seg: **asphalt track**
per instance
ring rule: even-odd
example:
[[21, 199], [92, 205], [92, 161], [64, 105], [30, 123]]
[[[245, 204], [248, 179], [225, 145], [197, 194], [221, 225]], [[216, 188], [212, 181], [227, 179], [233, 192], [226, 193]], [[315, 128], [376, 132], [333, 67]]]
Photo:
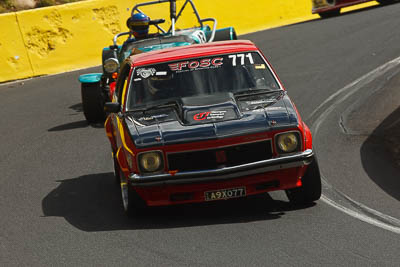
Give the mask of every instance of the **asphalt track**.
[[304, 118], [314, 132], [314, 141], [324, 179], [324, 194], [322, 199], [310, 207], [292, 207], [280, 191], [265, 196], [222, 202], [151, 209], [139, 219], [127, 219], [122, 212], [118, 188], [114, 184], [108, 143], [102, 126], [86, 125], [81, 109], [78, 74], [98, 70], [98, 68], [0, 85], [0, 132], [2, 139], [0, 143], [0, 202], [0, 265], [5, 266], [127, 266], [217, 266], [399, 266], [400, 260], [400, 190], [398, 157], [393, 152], [398, 144], [400, 67], [396, 60], [400, 55], [400, 3], [389, 6], [371, 8], [326, 20], [317, 20], [242, 36], [257, 43], [269, 58]]

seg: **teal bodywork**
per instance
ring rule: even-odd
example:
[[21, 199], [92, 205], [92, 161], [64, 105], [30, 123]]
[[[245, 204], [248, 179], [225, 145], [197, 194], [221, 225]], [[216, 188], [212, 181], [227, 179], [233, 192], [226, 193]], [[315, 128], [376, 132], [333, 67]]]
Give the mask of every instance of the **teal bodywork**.
[[[185, 36], [191, 41], [167, 42], [162, 44], [161, 40], [166, 40], [173, 36], [169, 33], [161, 34], [156, 38], [160, 38], [160, 44], [149, 44], [143, 43], [143, 47], [136, 47], [143, 52], [147, 52], [174, 47], [187, 46], [189, 45], [203, 43], [210, 39], [211, 33], [211, 28], [207, 25], [206, 26], [182, 30], [177, 31], [175, 35], [178, 36]], [[226, 40], [233, 40], [237, 39], [235, 31], [233, 27], [227, 27], [215, 31], [215, 41]], [[100, 82], [104, 74], [98, 73], [92, 73], [90, 74], [84, 74], [79, 77], [79, 81], [82, 83], [93, 83]], [[132, 50], [128, 49], [123, 52], [124, 45], [115, 46], [116, 51], [118, 60], [121, 63], [125, 59], [130, 56]], [[103, 50], [103, 57], [102, 62], [104, 63], [105, 60], [111, 56], [104, 56], [112, 52], [110, 47], [104, 47]], [[136, 43], [136, 40], [133, 38], [128, 38], [124, 43]], [[201, 38], [203, 35], [203, 39]]]
[[84, 74], [79, 76], [79, 81], [82, 83], [95, 83], [100, 81], [103, 74], [101, 73], [90, 73], [88, 74]]
[[[187, 42], [171, 42], [173, 43], [168, 43], [152, 45], [137, 48], [144, 52], [148, 52], [163, 49], [190, 45], [193, 43]], [[210, 32], [210, 29], [207, 25], [206, 27], [187, 30], [183, 30], [178, 32], [177, 31], [178, 35], [184, 35], [188, 36], [196, 43], [201, 43], [201, 41], [194, 32], [201, 31], [206, 35]], [[79, 76], [79, 81], [82, 83], [93, 83], [100, 82], [103, 74], [101, 73], [89, 73], [91, 74], [86, 74]], [[122, 51], [122, 47], [120, 44], [117, 49], [117, 52], [120, 63], [125, 59], [131, 55], [131, 51]], [[103, 56], [105, 52], [110, 51], [110, 47], [104, 47], [103, 50]], [[167, 38], [170, 34], [160, 35]], [[134, 42], [134, 39], [128, 40]], [[105, 59], [103, 57], [103, 64]]]
[[[186, 46], [191, 44], [192, 43], [184, 42], [174, 42], [176, 43], [161, 44], [157, 45], [153, 45], [140, 48], [137, 48], [143, 52], [148, 52], [163, 49], [175, 47]], [[128, 52], [124, 52], [124, 58], [127, 58], [130, 54], [131, 53], [129, 50]]]

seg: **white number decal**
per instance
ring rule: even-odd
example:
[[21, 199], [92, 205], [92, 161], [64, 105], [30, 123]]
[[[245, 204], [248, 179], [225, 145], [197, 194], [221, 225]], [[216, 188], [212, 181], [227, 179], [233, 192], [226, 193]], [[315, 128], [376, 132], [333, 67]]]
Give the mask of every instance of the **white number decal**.
[[236, 66], [236, 55], [230, 55], [227, 57], [232, 58], [232, 66]]
[[244, 61], [245, 55], [243, 54], [237, 54], [237, 55], [240, 59], [240, 64], [243, 65], [244, 65]]
[[247, 53], [249, 54], [244, 55], [246, 54], [229, 55], [228, 57], [232, 59], [232, 66], [236, 66], [237, 64], [237, 57], [241, 58], [240, 59], [240, 65], [244, 65], [245, 63], [245, 57], [247, 57], [249, 61], [250, 64], [254, 64], [254, 61], [252, 56], [251, 53]]
[[254, 64], [254, 61], [252, 57], [251, 53], [249, 53], [245, 56], [249, 58], [249, 60], [250, 64]]

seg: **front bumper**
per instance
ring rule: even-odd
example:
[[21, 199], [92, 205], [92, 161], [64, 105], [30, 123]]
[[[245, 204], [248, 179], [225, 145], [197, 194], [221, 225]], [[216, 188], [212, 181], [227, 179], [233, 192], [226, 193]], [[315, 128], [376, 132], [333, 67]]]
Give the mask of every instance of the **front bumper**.
[[171, 185], [188, 184], [209, 182], [226, 180], [260, 174], [273, 171], [299, 167], [302, 167], [311, 163], [315, 154], [310, 148], [300, 153], [280, 157], [231, 167], [227, 167], [219, 169], [196, 171], [180, 172], [173, 174], [167, 173], [151, 175], [147, 175], [129, 174], [130, 185], [139, 187], [154, 186]]

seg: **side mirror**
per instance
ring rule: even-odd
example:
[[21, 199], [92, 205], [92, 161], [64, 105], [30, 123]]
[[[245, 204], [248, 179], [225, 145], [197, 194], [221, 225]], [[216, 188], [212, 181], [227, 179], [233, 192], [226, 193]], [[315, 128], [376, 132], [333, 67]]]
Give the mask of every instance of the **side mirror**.
[[116, 113], [120, 112], [121, 108], [120, 103], [116, 102], [106, 102], [104, 108], [105, 111], [109, 113]]

